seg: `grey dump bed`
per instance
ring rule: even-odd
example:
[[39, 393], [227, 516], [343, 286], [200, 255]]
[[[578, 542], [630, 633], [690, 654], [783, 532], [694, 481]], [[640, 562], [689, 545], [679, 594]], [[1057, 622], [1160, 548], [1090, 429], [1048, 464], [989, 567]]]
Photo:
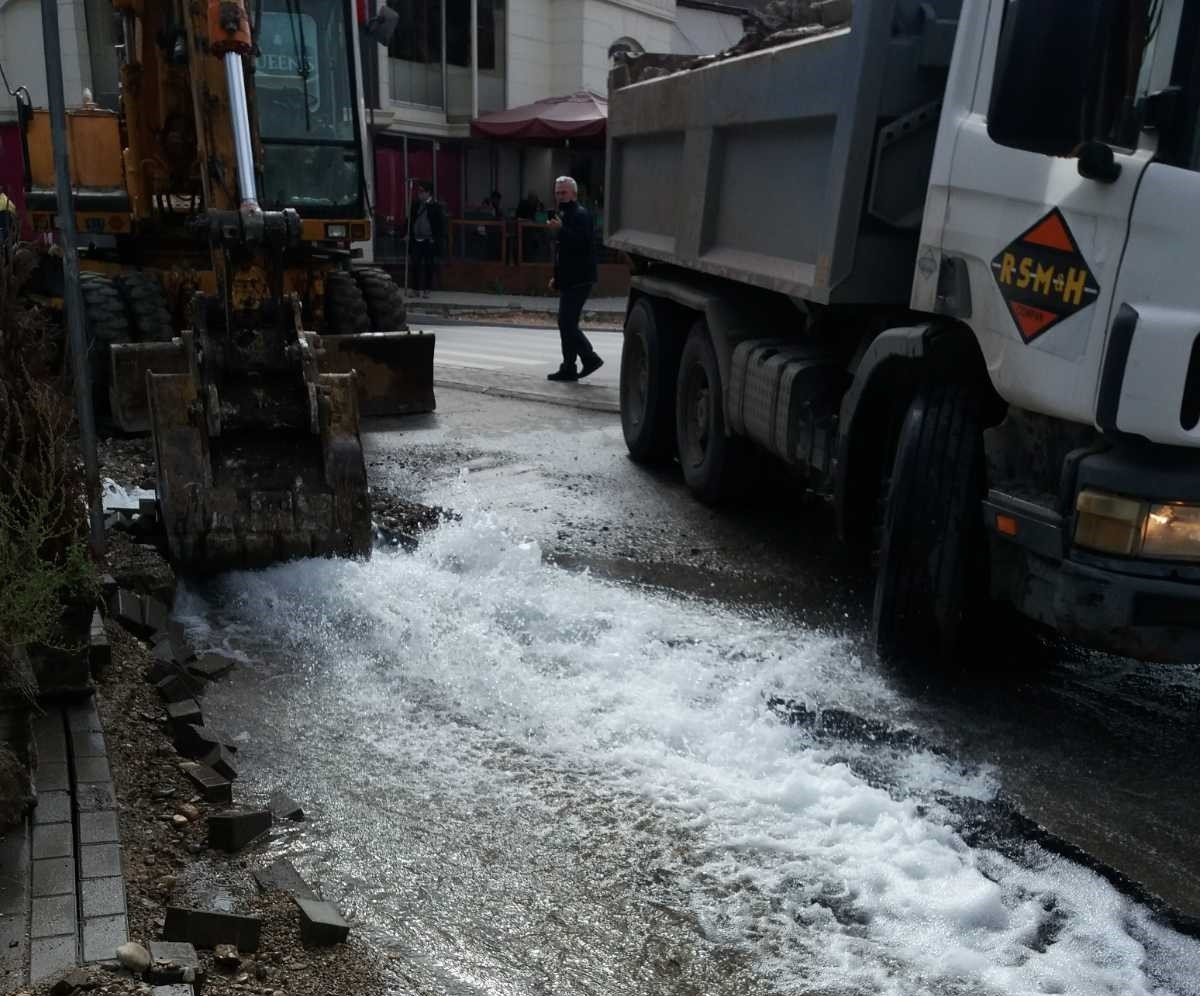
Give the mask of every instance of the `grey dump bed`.
[[960, 0], [855, 0], [850, 27], [617, 88], [631, 73], [613, 71], [609, 104], [607, 244], [626, 252], [818, 302], [908, 302], [925, 193]]

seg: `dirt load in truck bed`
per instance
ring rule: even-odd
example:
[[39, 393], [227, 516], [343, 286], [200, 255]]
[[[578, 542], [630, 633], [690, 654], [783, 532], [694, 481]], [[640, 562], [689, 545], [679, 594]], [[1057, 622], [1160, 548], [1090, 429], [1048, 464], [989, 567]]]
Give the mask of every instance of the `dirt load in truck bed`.
[[612, 89], [689, 70], [751, 52], [772, 47], [846, 27], [851, 21], [852, 0], [772, 0], [760, 10], [744, 12], [742, 19], [745, 34], [734, 46], [712, 55], [690, 56], [653, 53], [633, 54], [619, 51], [612, 54], [616, 64], [610, 79]]

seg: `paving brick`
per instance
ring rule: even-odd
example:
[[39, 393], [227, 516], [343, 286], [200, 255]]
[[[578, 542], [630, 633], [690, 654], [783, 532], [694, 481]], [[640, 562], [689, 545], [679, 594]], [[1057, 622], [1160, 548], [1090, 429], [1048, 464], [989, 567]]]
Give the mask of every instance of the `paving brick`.
[[34, 780], [39, 792], [52, 791], [68, 791], [70, 787], [68, 765], [64, 762], [51, 762], [47, 763], [40, 763], [35, 774]]
[[156, 986], [151, 988], [151, 996], [195, 996], [195, 988], [190, 984], [171, 984], [173, 985]]
[[107, 760], [103, 758], [81, 758], [76, 760], [75, 767], [76, 781], [81, 784], [90, 783], [112, 783], [111, 774]]
[[72, 732], [102, 732], [103, 728], [96, 710], [94, 700], [90, 698], [86, 704], [71, 707], [66, 710], [67, 727]]
[[232, 804], [232, 786], [231, 782], [206, 765], [196, 762], [185, 762], [179, 766], [201, 793], [205, 800], [210, 802], [228, 804]]
[[30, 943], [30, 972], [31, 982], [35, 984], [75, 966], [77, 958], [77, 938], [72, 935], [62, 937], [33, 939]]
[[190, 702], [203, 691], [203, 686], [199, 679], [189, 677], [176, 665], [167, 669], [167, 674], [155, 683], [155, 688], [162, 699], [169, 705]]
[[34, 734], [40, 763], [65, 763], [67, 759], [66, 734], [61, 713], [56, 711], [50, 715], [34, 722]]
[[110, 574], [103, 574], [99, 580], [100, 588], [106, 604], [111, 604], [115, 598], [118, 589], [118, 585], [114, 577]]
[[24, 986], [29, 943], [27, 933], [30, 900], [29, 859], [31, 845], [27, 825], [23, 823], [4, 834], [0, 834], [0, 892], [0, 991], [16, 991]]
[[63, 791], [47, 791], [38, 793], [37, 804], [33, 810], [34, 824], [45, 824], [65, 822], [71, 819], [71, 797], [69, 792]]
[[96, 732], [78, 732], [72, 734], [72, 752], [76, 758], [99, 757], [106, 757], [106, 746], [103, 734]]
[[114, 843], [88, 845], [80, 847], [80, 859], [81, 879], [87, 879], [117, 876], [121, 875], [120, 850], [119, 845]]
[[78, 818], [79, 830], [79, 839], [81, 845], [106, 843], [119, 841], [118, 821], [116, 811], [105, 811], [81, 813]]
[[50, 708], [45, 714], [34, 717], [32, 721], [34, 735], [40, 741], [45, 736], [63, 733], [64, 727], [64, 722], [62, 713], [60, 709]]
[[210, 815], [207, 820], [209, 847], [231, 853], [240, 850], [269, 830], [273, 820], [271, 811], [257, 810], [255, 811], [228, 811], [223, 813]]
[[74, 895], [75, 890], [75, 863], [73, 858], [64, 857], [38, 860], [33, 861], [32, 884], [32, 896], [41, 897], [68, 894]]
[[109, 668], [112, 659], [111, 644], [104, 626], [102, 618], [97, 610], [94, 614], [89, 633], [89, 663], [93, 676], [103, 675]]
[[195, 700], [190, 698], [185, 700], [167, 704], [167, 711], [168, 719], [174, 729], [178, 730], [188, 725], [203, 725], [203, 715], [199, 705]]
[[208, 726], [193, 724], [177, 727], [176, 745], [178, 749], [198, 758], [202, 758], [218, 746], [223, 746], [231, 753], [236, 754], [238, 748], [229, 735]]
[[110, 782], [98, 782], [78, 786], [75, 795], [75, 806], [81, 812], [91, 812], [116, 809], [117, 805], [114, 789]]
[[151, 967], [145, 974], [145, 980], [153, 984], [163, 984], [203, 982], [203, 971], [194, 945], [188, 942], [170, 941], [151, 941], [148, 946], [151, 960]]
[[282, 793], [274, 793], [271, 797], [270, 806], [276, 821], [290, 821], [299, 822], [305, 820], [305, 814], [300, 804], [290, 797]]
[[165, 940], [186, 941], [201, 949], [213, 949], [218, 944], [226, 943], [235, 945], [239, 951], [249, 953], [257, 951], [261, 932], [261, 920], [256, 917], [219, 912], [195, 910], [177, 907], [167, 907], [162, 935]]
[[300, 909], [300, 925], [302, 940], [307, 944], [325, 946], [341, 943], [347, 939], [350, 927], [335, 907], [327, 901], [307, 899], [293, 896], [293, 900]]
[[83, 917], [88, 918], [126, 913], [126, 903], [123, 877], [117, 876], [100, 878], [88, 879], [81, 882], [81, 904]]
[[234, 659], [216, 652], [207, 652], [187, 666], [187, 670], [198, 677], [208, 680], [216, 680], [230, 673], [234, 668], [236, 663]]
[[232, 780], [236, 779], [238, 774], [233, 754], [223, 745], [217, 745], [203, 759], [204, 763], [226, 779]]
[[128, 940], [127, 918], [123, 915], [119, 916], [108, 916], [85, 919], [82, 924], [82, 939], [83, 961], [87, 963], [113, 959], [117, 948]]
[[281, 890], [294, 897], [309, 899], [317, 899], [316, 894], [300, 875], [288, 859], [279, 858], [266, 868], [253, 870], [252, 875], [262, 891]]
[[149, 596], [142, 596], [142, 615], [145, 626], [152, 634], [161, 631], [165, 631], [169, 616], [169, 610], [167, 606], [157, 599]]
[[138, 595], [125, 589], [118, 589], [115, 595], [113, 606], [113, 615], [118, 622], [127, 629], [136, 634], [142, 634], [146, 632], [142, 600]]
[[74, 894], [34, 898], [32, 902], [32, 914], [30, 924], [31, 937], [39, 938], [69, 935], [73, 937], [78, 927]]
[[34, 859], [61, 857], [74, 855], [72, 827], [70, 822], [53, 824], [35, 825], [33, 833], [33, 855]]

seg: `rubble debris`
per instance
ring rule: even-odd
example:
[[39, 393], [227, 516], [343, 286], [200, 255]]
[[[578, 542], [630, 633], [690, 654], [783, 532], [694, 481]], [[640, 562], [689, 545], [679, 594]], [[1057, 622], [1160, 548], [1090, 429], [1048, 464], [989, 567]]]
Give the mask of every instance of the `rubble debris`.
[[194, 945], [186, 942], [170, 941], [150, 941], [149, 946], [151, 964], [143, 977], [152, 984], [194, 983], [204, 981], [199, 959]]
[[151, 962], [149, 952], [139, 944], [132, 942], [127, 942], [116, 949], [116, 958], [124, 968], [137, 974], [145, 972], [149, 967]]

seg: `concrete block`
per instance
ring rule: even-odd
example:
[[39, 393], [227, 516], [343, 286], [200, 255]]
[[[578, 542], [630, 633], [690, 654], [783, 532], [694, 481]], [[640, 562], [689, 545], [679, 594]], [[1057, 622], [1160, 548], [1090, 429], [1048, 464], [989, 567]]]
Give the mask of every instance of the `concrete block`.
[[199, 705], [192, 697], [167, 704], [167, 719], [176, 731], [189, 725], [203, 725], [203, 715]]
[[79, 839], [81, 845], [86, 845], [115, 842], [119, 841], [118, 821], [116, 810], [82, 813], [78, 815]]
[[35, 825], [33, 833], [33, 848], [32, 852], [34, 860], [61, 857], [72, 857], [74, 853], [72, 827], [70, 822], [53, 824]]
[[126, 902], [123, 877], [118, 876], [82, 880], [80, 888], [82, 914], [84, 918], [89, 918], [124, 914], [126, 910]]
[[111, 664], [112, 655], [110, 642], [104, 627], [102, 618], [98, 610], [94, 613], [89, 633], [89, 664], [93, 677], [98, 677], [104, 674]]
[[144, 497], [139, 499], [139, 505], [138, 510], [140, 515], [151, 518], [159, 518], [159, 512], [158, 501], [156, 497]]
[[151, 652], [151, 660], [157, 662], [159, 661], [173, 664], [177, 662], [177, 657], [174, 645], [169, 637], [159, 633], [160, 637], [154, 645]]
[[236, 662], [231, 658], [217, 652], [206, 652], [195, 661], [187, 666], [187, 671], [197, 677], [207, 680], [216, 680], [228, 674], [234, 669]]
[[145, 981], [155, 984], [195, 983], [203, 979], [201, 964], [194, 945], [188, 942], [170, 941], [150, 941], [149, 948], [151, 967], [144, 975]]
[[129, 631], [142, 636], [148, 632], [144, 617], [142, 600], [136, 593], [123, 589], [118, 589], [115, 595], [113, 607], [113, 614], [116, 620]]
[[294, 901], [300, 910], [300, 924], [302, 939], [306, 945], [326, 946], [344, 942], [348, 937], [350, 926], [331, 903], [323, 900], [316, 900], [293, 897]]
[[105, 843], [103, 844], [87, 845], [80, 847], [80, 871], [82, 880], [118, 876], [122, 874], [119, 845], [115, 843]]
[[32, 900], [32, 914], [30, 924], [30, 936], [34, 939], [69, 935], [73, 937], [77, 927], [75, 895], [69, 894], [49, 897], [37, 897]]
[[271, 796], [270, 805], [274, 816], [277, 821], [287, 821], [300, 822], [305, 820], [305, 814], [300, 804], [290, 797], [282, 793], [276, 793]]
[[78, 786], [75, 795], [75, 805], [77, 810], [82, 813], [117, 809], [117, 803], [112, 783], [98, 782]]
[[116, 596], [118, 589], [118, 584], [115, 578], [110, 574], [105, 574], [100, 577], [99, 582], [102, 595], [106, 605], [110, 607], [110, 611], [112, 611], [113, 602]]
[[238, 773], [234, 761], [233, 754], [223, 745], [217, 745], [204, 757], [203, 762], [219, 774], [231, 781], [237, 778]]
[[260, 889], [265, 892], [278, 890], [283, 891], [294, 897], [308, 899], [318, 899], [315, 893], [299, 874], [287, 858], [279, 858], [268, 867], [253, 870], [252, 874]]
[[70, 732], [103, 732], [103, 728], [96, 710], [94, 699], [89, 698], [85, 704], [70, 707], [66, 711], [67, 727]]
[[[161, 698], [169, 705], [192, 700], [204, 690], [202, 683], [188, 676], [176, 665], [167, 669], [166, 676], [155, 683], [155, 687]], [[189, 720], [195, 722], [200, 720]]]
[[180, 983], [153, 987], [150, 991], [151, 996], [195, 996], [196, 991], [193, 985]]
[[164, 940], [186, 941], [201, 949], [213, 949], [218, 944], [233, 944], [239, 951], [251, 953], [258, 950], [261, 931], [261, 920], [257, 917], [176, 907], [167, 907], [162, 935]]
[[232, 810], [223, 813], [211, 815], [207, 819], [208, 829], [208, 842], [210, 847], [230, 853], [235, 853], [270, 830], [272, 823], [272, 814], [265, 810], [240, 811]]
[[92, 976], [86, 971], [77, 969], [68, 973], [56, 982], [50, 989], [50, 996], [69, 996], [79, 990], [85, 990], [89, 991], [99, 987], [93, 984]]
[[224, 804], [232, 804], [232, 786], [231, 782], [206, 765], [195, 762], [187, 762], [179, 766], [196, 787], [205, 800], [209, 802]]
[[111, 772], [106, 758], [81, 758], [76, 760], [75, 768], [77, 784], [94, 783], [112, 783]]
[[169, 616], [169, 610], [167, 606], [157, 599], [143, 594], [142, 599], [143, 617], [145, 628], [151, 632], [155, 633], [166, 630]]
[[237, 748], [228, 735], [207, 726], [190, 724], [176, 729], [175, 746], [180, 752], [197, 759], [201, 759], [208, 755], [215, 747], [223, 747], [231, 754], [236, 754]]
[[33, 939], [30, 943], [30, 981], [35, 985], [49, 978], [74, 967], [77, 963], [78, 941], [73, 933], [69, 936]]
[[107, 753], [103, 734], [94, 732], [77, 732], [72, 734], [72, 753], [76, 758], [99, 757], [105, 757]]
[[75, 892], [75, 860], [71, 857], [33, 860], [32, 893], [33, 897], [44, 897], [68, 894], [73, 896]]
[[68, 822], [71, 817], [71, 798], [69, 792], [59, 791], [40, 792], [37, 797], [37, 804], [33, 810], [34, 825]]
[[128, 941], [128, 925], [125, 915], [86, 918], [82, 924], [82, 940], [83, 963], [113, 960], [117, 948]]

